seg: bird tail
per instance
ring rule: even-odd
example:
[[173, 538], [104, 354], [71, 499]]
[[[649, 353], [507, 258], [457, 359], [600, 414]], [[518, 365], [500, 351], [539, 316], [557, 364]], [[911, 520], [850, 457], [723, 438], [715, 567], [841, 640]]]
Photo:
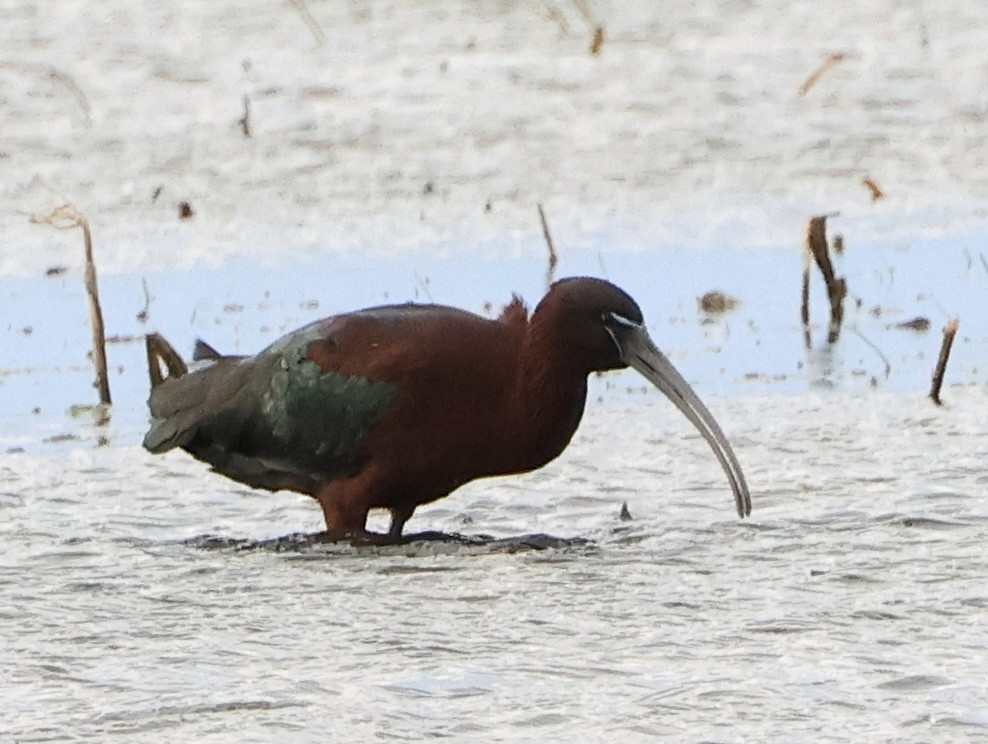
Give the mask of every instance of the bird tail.
[[[181, 377], [188, 373], [188, 366], [171, 344], [156, 332], [146, 335], [146, 348], [151, 388], [153, 390], [162, 384], [166, 379], [177, 378]], [[163, 364], [167, 374], [162, 373]]]
[[[242, 363], [244, 357], [223, 355], [203, 342], [198, 341], [192, 361], [201, 363], [192, 371], [175, 349], [160, 335], [150, 334], [145, 338], [151, 387], [148, 403], [151, 415], [151, 424], [142, 445], [153, 453], [161, 453], [179, 446], [185, 448], [205, 431], [210, 442], [214, 439], [212, 429], [218, 426], [236, 431], [241, 425], [241, 418], [250, 416], [249, 406], [235, 405], [250, 380], [252, 365]], [[200, 452], [192, 452], [203, 459]]]

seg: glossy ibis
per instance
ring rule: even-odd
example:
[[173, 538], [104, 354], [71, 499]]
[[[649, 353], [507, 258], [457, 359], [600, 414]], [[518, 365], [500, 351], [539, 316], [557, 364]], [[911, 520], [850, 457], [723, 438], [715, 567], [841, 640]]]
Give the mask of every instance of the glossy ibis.
[[283, 337], [253, 357], [225, 356], [200, 343], [195, 356], [204, 364], [193, 372], [159, 335], [147, 337], [152, 388], [149, 403], [152, 421], [143, 445], [154, 454], [180, 447], [227, 477], [256, 488], [295, 490], [320, 502], [329, 532], [344, 535], [364, 534], [368, 510], [379, 507], [392, 512], [390, 536], [397, 538], [417, 506], [440, 499], [473, 479], [535, 470], [557, 457], [571, 440], [584, 411], [589, 373], [632, 367], [657, 387], [694, 424], [713, 449], [729, 480], [740, 516], [750, 514], [750, 497], [742, 470], [722, 430], [696, 394], [649, 338], [639, 307], [628, 294], [607, 281], [575, 277], [554, 283], [531, 315], [517, 296], [495, 321], [447, 306], [410, 304], [376, 307], [319, 320]]

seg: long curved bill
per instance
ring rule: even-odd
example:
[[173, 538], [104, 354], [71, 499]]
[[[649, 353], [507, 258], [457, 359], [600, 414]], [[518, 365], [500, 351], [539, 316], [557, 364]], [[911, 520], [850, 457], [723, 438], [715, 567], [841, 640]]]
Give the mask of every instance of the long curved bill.
[[619, 348], [623, 361], [641, 374], [653, 384], [689, 419], [710, 445], [724, 470], [732, 487], [739, 516], [743, 517], [751, 514], [751, 502], [748, 487], [740, 465], [724, 433], [712, 415], [690, 386], [665, 356], [654, 344], [643, 326], [621, 318], [620, 331], [611, 334]]

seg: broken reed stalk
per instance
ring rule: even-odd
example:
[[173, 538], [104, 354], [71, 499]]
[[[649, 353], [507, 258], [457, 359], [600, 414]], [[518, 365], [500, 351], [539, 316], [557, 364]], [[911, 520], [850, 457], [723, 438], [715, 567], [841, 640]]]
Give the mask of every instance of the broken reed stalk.
[[145, 278], [142, 278], [142, 284], [145, 301], [143, 309], [138, 312], [136, 317], [139, 322], [143, 323], [148, 320], [148, 314], [151, 298], [146, 280]]
[[63, 85], [76, 99], [85, 116], [86, 126], [91, 125], [91, 108], [87, 98], [84, 93], [69, 74], [53, 68], [49, 70], [50, 79], [57, 81]]
[[66, 204], [56, 208], [49, 214], [43, 217], [32, 218], [31, 222], [47, 224], [60, 229], [79, 226], [83, 231], [85, 255], [84, 283], [89, 303], [90, 321], [92, 331], [93, 359], [96, 370], [96, 387], [98, 391], [101, 404], [110, 405], [111, 399], [108, 378], [105, 344], [105, 334], [103, 317], [99, 298], [96, 271], [94, 260], [90, 228], [87, 218], [70, 205]]
[[290, 4], [294, 7], [310, 30], [317, 43], [321, 44], [325, 43], [326, 37], [319, 24], [310, 12], [304, 0], [290, 0]]
[[248, 138], [252, 138], [252, 129], [250, 119], [250, 98], [245, 94], [243, 98], [244, 110], [244, 115], [238, 120], [244, 137]]
[[867, 176], [862, 179], [862, 183], [869, 191], [873, 202], [877, 201], [884, 198], [884, 193], [874, 180]]
[[93, 255], [91, 233], [88, 221], [83, 215], [79, 215], [84, 238], [86, 262], [85, 266], [84, 279], [89, 304], [90, 320], [92, 329], [93, 355], [97, 377], [96, 382], [101, 404], [111, 405], [111, 396], [109, 387], [105, 343], [105, 329], [102, 311], [99, 300], [96, 270]]
[[804, 343], [807, 350], [811, 349], [811, 336], [809, 310], [809, 288], [810, 278], [811, 256], [809, 250], [804, 250], [803, 255], [802, 287], [801, 290], [801, 318], [803, 329]]
[[811, 89], [825, 72], [845, 59], [844, 53], [833, 53], [828, 56], [826, 60], [817, 67], [800, 87], [798, 91], [799, 96], [805, 96], [807, 92]]
[[884, 377], [887, 381], [891, 372], [891, 365], [888, 359], [878, 346], [869, 339], [855, 327], [852, 326], [848, 329], [853, 332], [867, 345], [878, 354], [884, 364]]
[[549, 259], [546, 279], [547, 287], [552, 284], [556, 267], [558, 263], [558, 257], [556, 253], [542, 204], [538, 204], [537, 206], [542, 228], [543, 235], [549, 252]]
[[598, 25], [595, 18], [594, 14], [591, 9], [587, 0], [573, 0], [573, 5], [583, 17], [587, 23], [593, 26]]
[[[829, 215], [810, 218], [806, 230], [806, 252], [812, 256], [821, 272], [826, 286], [831, 309], [831, 319], [828, 334], [828, 343], [833, 344], [838, 340], [843, 319], [843, 301], [847, 293], [846, 282], [843, 277], [837, 277], [830, 259], [826, 235], [826, 220]], [[809, 345], [808, 272], [808, 258], [804, 263], [802, 316], [804, 325], [804, 337]]]
[[937, 364], [933, 376], [930, 397], [937, 406], [943, 405], [940, 396], [940, 392], [942, 385], [946, 366], [948, 361], [954, 338], [959, 326], [959, 318], [954, 318], [946, 324], [943, 330], [943, 339]]

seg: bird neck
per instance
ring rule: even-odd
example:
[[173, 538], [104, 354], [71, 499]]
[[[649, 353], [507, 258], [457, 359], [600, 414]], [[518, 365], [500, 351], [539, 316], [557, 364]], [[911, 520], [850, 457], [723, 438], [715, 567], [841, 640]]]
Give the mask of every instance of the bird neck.
[[526, 456], [531, 468], [539, 467], [557, 457], [570, 441], [583, 415], [587, 392], [587, 375], [558, 344], [558, 338], [534, 316], [521, 346], [521, 358], [518, 369], [516, 410], [519, 416], [516, 431], [520, 433]]

